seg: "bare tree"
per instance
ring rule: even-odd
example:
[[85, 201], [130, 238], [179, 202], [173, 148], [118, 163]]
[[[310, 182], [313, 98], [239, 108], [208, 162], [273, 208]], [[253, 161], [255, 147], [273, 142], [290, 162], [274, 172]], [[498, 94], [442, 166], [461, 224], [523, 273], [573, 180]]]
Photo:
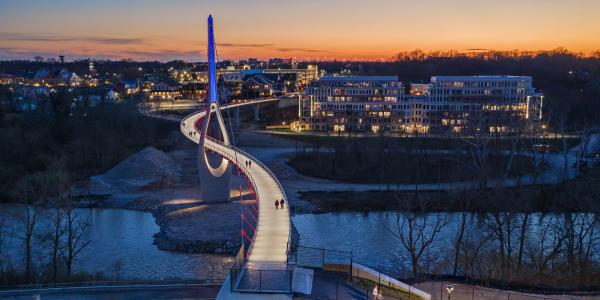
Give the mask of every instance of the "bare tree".
[[565, 213], [563, 217], [562, 239], [564, 240], [566, 265], [571, 276], [578, 282], [584, 282], [589, 274], [592, 263], [592, 256], [597, 248], [600, 244], [600, 235], [596, 234], [599, 229], [599, 216], [596, 214], [574, 213]]
[[477, 173], [477, 178], [478, 184], [480, 189], [484, 189], [488, 187], [489, 165], [490, 150], [489, 143], [489, 135], [486, 133], [477, 133], [472, 140], [466, 139], [465, 138], [465, 142], [471, 147], [469, 147], [472, 163]]
[[64, 215], [61, 208], [57, 207], [52, 208], [52, 213], [51, 220], [52, 224], [50, 233], [49, 238], [51, 245], [51, 250], [52, 278], [54, 282], [57, 282], [58, 276], [59, 262], [64, 250], [64, 247], [62, 241], [65, 234]]
[[584, 123], [582, 129], [579, 134], [579, 143], [576, 149], [576, 161], [575, 165], [577, 170], [580, 170], [582, 166], [581, 164], [585, 162], [586, 157], [589, 152], [589, 148], [592, 136], [592, 132], [588, 126]]
[[38, 221], [39, 213], [39, 206], [35, 203], [23, 206], [19, 212], [17, 217], [22, 226], [22, 231], [16, 236], [23, 241], [24, 261], [25, 268], [24, 273], [25, 277], [25, 281], [28, 283], [32, 282], [33, 268], [32, 260], [33, 256], [32, 251], [34, 239], [34, 235]]
[[53, 186], [55, 189], [54, 194], [55, 192], [56, 197], [52, 204], [52, 231], [50, 236], [52, 248], [52, 278], [55, 283], [57, 281], [59, 265], [59, 260], [63, 254], [64, 248], [62, 241], [66, 231], [63, 210], [59, 207], [66, 203], [67, 192], [70, 185], [70, 181], [69, 174], [66, 167], [66, 161], [63, 155], [50, 163], [49, 170], [54, 180]]
[[418, 199], [415, 192], [415, 202], [420, 204], [414, 205], [408, 200], [401, 201], [397, 199], [400, 203], [403, 203], [403, 212], [397, 215], [397, 229], [387, 228], [389, 232], [399, 240], [403, 248], [408, 252], [411, 262], [413, 276], [418, 277], [421, 273], [421, 264], [423, 259], [423, 255], [429, 251], [438, 235], [447, 223], [446, 215], [442, 213], [425, 213], [427, 204], [424, 199]]
[[497, 247], [497, 253], [499, 257], [499, 277], [504, 280], [508, 279], [510, 282], [512, 273], [512, 260], [514, 249], [513, 239], [514, 237], [516, 214], [509, 212], [494, 212], [487, 215], [485, 221], [491, 240], [495, 241]]
[[563, 246], [563, 240], [560, 233], [560, 225], [558, 225], [558, 220], [556, 216], [543, 216], [543, 214], [537, 222], [537, 225], [540, 230], [538, 232], [537, 237], [530, 250], [530, 254], [535, 276], [539, 277], [547, 272], [549, 265], [556, 265], [555, 261], [561, 254]]
[[464, 245], [462, 250], [465, 263], [465, 276], [482, 275], [482, 264], [477, 263], [481, 261], [480, 258], [482, 252], [485, 247], [489, 242], [491, 238], [490, 235], [486, 234], [479, 230], [469, 230], [466, 234], [463, 245]]
[[64, 205], [65, 231], [65, 237], [66, 241], [65, 250], [65, 256], [66, 276], [68, 280], [71, 277], [73, 264], [76, 258], [81, 252], [84, 249], [89, 245], [90, 241], [85, 239], [85, 234], [88, 227], [88, 223], [82, 220], [80, 215], [74, 210], [72, 203], [68, 202]]
[[560, 109], [556, 114], [557, 124], [557, 128], [560, 134], [561, 142], [562, 146], [561, 151], [563, 158], [563, 168], [560, 181], [565, 181], [569, 179], [568, 171], [569, 169], [568, 159], [569, 157], [569, 150], [566, 135], [567, 118], [566, 111]]
[[15, 236], [23, 241], [24, 273], [25, 281], [28, 283], [32, 282], [33, 276], [33, 255], [32, 251], [34, 240], [34, 235], [39, 219], [39, 198], [45, 198], [48, 193], [46, 189], [47, 185], [43, 183], [47, 177], [40, 173], [35, 174], [18, 180], [15, 185], [16, 193], [18, 197], [26, 201], [30, 201], [30, 204], [23, 206], [17, 213], [17, 220], [21, 226], [19, 231], [15, 233]]
[[461, 248], [466, 230], [468, 225], [469, 219], [469, 215], [470, 201], [467, 197], [465, 192], [461, 191], [459, 194], [459, 198], [458, 200], [460, 208], [459, 217], [459, 223], [456, 232], [454, 243], [454, 248], [453, 275], [457, 275], [458, 267], [460, 258]]

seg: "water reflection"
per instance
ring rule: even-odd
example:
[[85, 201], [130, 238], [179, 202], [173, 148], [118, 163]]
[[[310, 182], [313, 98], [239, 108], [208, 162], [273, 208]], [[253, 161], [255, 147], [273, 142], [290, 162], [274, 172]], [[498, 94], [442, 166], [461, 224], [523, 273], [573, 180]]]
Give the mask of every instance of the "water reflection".
[[[75, 263], [74, 272], [84, 271], [94, 274], [100, 272], [107, 276], [127, 279], [209, 278], [211, 269], [220, 269], [227, 266], [232, 262], [231, 258], [217, 255], [176, 253], [159, 250], [153, 243], [153, 235], [157, 233], [159, 229], [150, 213], [130, 210], [89, 208], [75, 210], [90, 223], [86, 236], [91, 242]], [[0, 219], [5, 225], [5, 233], [7, 255], [14, 266], [18, 268], [23, 265], [22, 260], [22, 241], [15, 236], [22, 226], [16, 218], [19, 210], [24, 207], [18, 205], [2, 204], [0, 208]], [[36, 231], [36, 246], [34, 250], [36, 264], [41, 265], [48, 256], [49, 248], [43, 244], [39, 236], [51, 227], [48, 222], [41, 222]]]
[[[344, 212], [346, 213], [306, 214], [293, 216], [293, 222], [300, 235], [300, 245], [352, 252], [354, 261], [373, 267], [382, 269], [391, 274], [398, 275], [407, 271], [411, 267], [409, 254], [397, 236], [400, 229], [399, 224], [399, 218], [403, 214], [399, 212], [380, 212], [362, 213]], [[451, 253], [460, 215], [456, 213], [440, 213], [436, 218], [430, 215], [426, 226], [424, 226], [423, 234], [427, 239], [430, 234], [436, 219], [438, 216], [443, 224], [440, 231], [435, 235], [434, 243], [428, 248], [424, 256], [428, 256], [431, 262], [442, 260]], [[477, 227], [484, 226], [478, 215], [469, 214], [471, 225]], [[419, 216], [416, 225], [419, 226], [423, 216]], [[419, 228], [415, 228], [415, 238]], [[405, 223], [404, 234], [407, 235]]]

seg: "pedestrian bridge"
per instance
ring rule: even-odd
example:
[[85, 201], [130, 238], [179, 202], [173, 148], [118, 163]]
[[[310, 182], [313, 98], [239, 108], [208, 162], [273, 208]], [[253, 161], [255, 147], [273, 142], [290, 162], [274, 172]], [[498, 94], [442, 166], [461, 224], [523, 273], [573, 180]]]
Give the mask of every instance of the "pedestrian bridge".
[[[288, 203], [285, 193], [280, 183], [272, 172], [262, 163], [254, 157], [241, 149], [228, 145], [212, 137], [207, 136], [204, 144], [206, 149], [221, 156], [237, 167], [249, 180], [254, 190], [257, 205], [256, 228], [247, 251], [241, 250], [230, 272], [230, 283], [231, 291], [270, 293], [291, 293], [292, 276], [291, 272], [287, 267], [288, 252], [291, 233], [289, 205], [276, 209], [274, 202], [283, 199]], [[201, 135], [200, 130], [202, 119], [206, 117], [206, 111], [200, 111], [185, 117], [181, 122], [181, 132], [189, 139], [199, 144]], [[224, 110], [244, 106], [272, 102], [279, 99], [266, 99], [222, 106], [220, 110]], [[246, 161], [252, 161], [250, 166], [246, 165]], [[214, 113], [217, 109], [213, 109], [210, 113]]]

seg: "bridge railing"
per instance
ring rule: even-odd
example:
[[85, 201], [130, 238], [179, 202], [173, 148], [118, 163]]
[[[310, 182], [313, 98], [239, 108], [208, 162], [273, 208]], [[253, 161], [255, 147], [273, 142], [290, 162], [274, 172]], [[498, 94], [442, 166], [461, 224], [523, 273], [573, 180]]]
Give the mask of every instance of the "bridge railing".
[[[239, 148], [237, 148], [231, 147], [233, 151], [236, 151], [243, 154], [262, 167], [277, 185], [282, 194], [282, 196], [284, 200], [288, 205], [287, 213], [288, 217], [288, 219], [290, 218], [289, 203], [284, 189], [281, 183], [280, 182], [271, 170], [263, 163], [247, 152]], [[286, 251], [286, 255], [289, 255], [290, 249], [290, 243], [288, 242]], [[291, 225], [288, 234], [288, 241], [290, 241], [291, 237]]]
[[[239, 148], [228, 145], [224, 145], [222, 141], [207, 136], [208, 139], [224, 147], [226, 147], [233, 151], [240, 153], [257, 164], [264, 169], [271, 179], [276, 183], [278, 188], [281, 192], [284, 200], [288, 205], [288, 211], [287, 209], [288, 218], [290, 217], [289, 204], [285, 191], [281, 183], [268, 167], [263, 163], [247, 152]], [[244, 170], [248, 177], [251, 178], [251, 176], [245, 166], [240, 164], [238, 167]], [[286, 251], [286, 255], [289, 255], [290, 249], [290, 244], [289, 242]], [[291, 225], [288, 234], [288, 240], [290, 240], [291, 236]], [[253, 180], [252, 178], [253, 185], [255, 186]], [[231, 155], [225, 154], [229, 157]]]
[[[224, 151], [218, 147], [212, 147], [210, 143], [206, 144], [207, 148], [211, 151], [216, 153], [220, 155], [229, 161], [235, 164], [237, 168], [243, 172], [249, 180], [254, 190], [256, 191], [256, 184], [254, 179], [251, 175], [249, 169], [242, 162], [237, 160], [236, 153], [236, 148], [229, 145], [225, 145], [222, 141], [208, 136], [206, 138], [211, 142], [217, 144], [230, 150], [230, 151], [234, 151], [234, 155], [232, 155], [226, 151]], [[198, 142], [199, 137], [193, 136], [189, 136], [185, 131], [186, 123], [190, 122], [192, 117], [196, 116], [199, 113], [194, 113], [184, 118], [181, 122], [181, 132], [186, 136], [191, 139], [195, 142]], [[257, 203], [260, 205], [260, 201], [258, 193], [255, 193]], [[195, 120], [193, 127], [197, 132], [196, 124], [198, 120]], [[232, 106], [239, 106], [245, 104], [236, 104], [228, 106], [229, 109]], [[257, 222], [256, 231], [258, 231], [258, 227], [260, 226], [260, 222]], [[251, 243], [253, 243], [256, 236], [254, 233]], [[245, 255], [244, 258], [245, 261]]]
[[[292, 282], [293, 274], [292, 270], [273, 270], [259, 269], [241, 268], [239, 269], [231, 269], [230, 271], [232, 283], [231, 284], [231, 291], [246, 293], [292, 293]], [[236, 282], [233, 281], [233, 274], [235, 274]]]
[[290, 256], [290, 261], [296, 264], [296, 266], [303, 267], [319, 268], [328, 269], [332, 269], [345, 272], [352, 273], [353, 254], [349, 251], [332, 250], [330, 249], [306, 246], [296, 245], [293, 252]]
[[[230, 270], [231, 290], [241, 292], [278, 293], [292, 293], [292, 270], [287, 269], [283, 270], [260, 270], [244, 268], [247, 254], [242, 246]], [[226, 145], [220, 140], [207, 136], [209, 143], [205, 144], [209, 150], [218, 154], [236, 165], [237, 168], [243, 172], [250, 181], [256, 193], [256, 201], [260, 206], [260, 200], [255, 181], [248, 168], [237, 156], [238, 153], [260, 166], [276, 184], [280, 191], [284, 200], [289, 203], [283, 187], [277, 178], [267, 166], [250, 154], [245, 151], [230, 145]], [[196, 142], [199, 142], [199, 136], [189, 135], [185, 132], [186, 123], [191, 121], [190, 119], [199, 113], [195, 113], [184, 118], [181, 123], [181, 130], [184, 135]], [[225, 109], [251, 104], [274, 101], [278, 99], [269, 99], [248, 103], [244, 103], [228, 105], [221, 109]], [[286, 257], [289, 257], [291, 243], [287, 242]], [[288, 241], [291, 237], [291, 225], [288, 234]], [[258, 231], [261, 223], [259, 221], [255, 229]], [[256, 237], [255, 233], [252, 238], [252, 245]], [[287, 212], [289, 220], [290, 213], [288, 208]], [[193, 124], [193, 128], [197, 130], [196, 124]], [[210, 143], [218, 145], [221, 147], [216, 147]], [[251, 247], [248, 251], [252, 251]]]

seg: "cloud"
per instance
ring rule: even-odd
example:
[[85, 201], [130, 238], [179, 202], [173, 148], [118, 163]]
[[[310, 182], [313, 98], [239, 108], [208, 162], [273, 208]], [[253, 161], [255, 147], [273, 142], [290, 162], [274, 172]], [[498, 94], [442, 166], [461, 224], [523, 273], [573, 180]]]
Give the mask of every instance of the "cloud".
[[106, 51], [98, 52], [92, 48], [83, 47], [79, 48], [60, 49], [55, 51], [51, 50], [34, 50], [25, 48], [9, 47], [0, 47], [0, 60], [7, 60], [20, 59], [31, 60], [36, 56], [47, 57], [58, 57], [59, 54], [66, 56], [68, 60], [77, 59], [83, 59], [92, 57], [98, 59], [125, 59], [130, 58], [135, 60], [164, 61], [178, 60], [193, 61], [201, 61], [205, 60], [205, 53], [200, 50], [196, 50], [184, 51], [168, 49], [163, 49], [148, 51], [144, 50], [130, 49]]
[[276, 44], [268, 43], [217, 43], [217, 47], [224, 47], [243, 48], [269, 48], [274, 46]]
[[113, 54], [118, 57], [123, 58], [144, 59], [152, 60], [169, 61], [174, 60], [197, 61], [205, 60], [205, 52], [200, 50], [186, 50], [186, 51], [167, 49], [161, 49], [152, 51], [132, 49], [126, 50], [119, 50], [114, 52]]
[[327, 53], [331, 51], [326, 50], [316, 49], [298, 48], [275, 48], [275, 50], [282, 52], [292, 52], [297, 51], [301, 52], [320, 53]]
[[293, 52], [297, 51], [299, 52], [322, 53], [326, 53], [331, 51], [326, 50], [316, 49], [298, 48], [286, 47], [277, 47], [277, 45], [273, 43], [217, 43], [217, 47], [232, 48], [258, 48], [269, 49], [281, 52]]
[[0, 60], [5, 59], [32, 59], [36, 56], [52, 57], [56, 57], [58, 55], [55, 53], [48, 52], [46, 51], [42, 51], [27, 49], [11, 47], [0, 47]]
[[118, 45], [141, 44], [147, 41], [142, 38], [117, 38], [94, 36], [70, 36], [48, 35], [40, 35], [24, 33], [0, 33], [0, 39], [7, 41], [17, 41], [40, 42], [89, 42], [105, 44]]

